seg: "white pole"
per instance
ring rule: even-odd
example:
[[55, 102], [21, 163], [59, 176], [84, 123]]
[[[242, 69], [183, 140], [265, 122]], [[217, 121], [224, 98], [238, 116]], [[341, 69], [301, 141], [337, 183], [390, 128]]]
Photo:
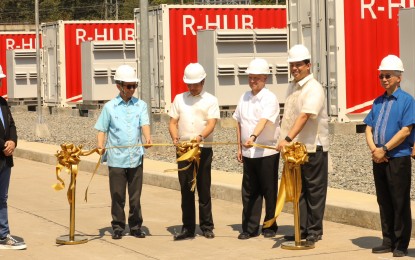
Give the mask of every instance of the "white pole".
[[311, 55], [312, 55], [311, 59], [312, 67], [312, 71], [314, 75], [317, 79], [320, 79], [319, 74], [320, 72], [316, 70], [318, 69], [317, 64], [317, 60], [319, 60], [319, 57], [317, 57], [317, 27], [316, 29], [317, 23], [317, 22], [316, 1], [317, 0], [311, 0]]
[[39, 31], [39, 5], [38, 0], [35, 0], [35, 15], [36, 37], [36, 42], [35, 40], [36, 48], [37, 71], [37, 104], [38, 118], [37, 122], [35, 126], [35, 133], [36, 137], [41, 139], [44, 138], [50, 137], [50, 133], [46, 124], [43, 119], [42, 112], [42, 107], [41, 100], [42, 96], [41, 89], [41, 78], [40, 55], [40, 41], [39, 36], [40, 38]]
[[38, 0], [35, 0], [35, 16], [36, 36], [36, 43], [35, 41], [36, 49], [37, 70], [37, 101], [38, 119], [39, 119], [38, 123], [42, 123], [41, 120], [42, 116], [41, 101], [41, 87], [40, 66], [40, 50], [39, 41], [40, 43], [39, 36], [39, 7]]
[[140, 3], [140, 59], [141, 81], [141, 99], [147, 103], [148, 111], [150, 115], [150, 122], [151, 132], [154, 131], [152, 122], [152, 118], [151, 113], [152, 113], [151, 98], [151, 92], [150, 69], [150, 64], [149, 33], [148, 7], [148, 0], [141, 0]]

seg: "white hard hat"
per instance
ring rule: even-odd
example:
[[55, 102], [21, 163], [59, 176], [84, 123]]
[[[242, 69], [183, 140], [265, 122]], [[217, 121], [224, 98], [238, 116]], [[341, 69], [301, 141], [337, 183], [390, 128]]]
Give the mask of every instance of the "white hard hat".
[[388, 70], [399, 71], [403, 72], [404, 70], [403, 64], [400, 58], [394, 55], [389, 55], [384, 58], [383, 58], [381, 62], [378, 70]]
[[183, 81], [187, 84], [193, 84], [201, 82], [206, 77], [206, 73], [202, 65], [198, 63], [191, 63], [187, 65], [184, 71]]
[[270, 74], [269, 64], [268, 63], [265, 59], [259, 58], [255, 58], [250, 62], [248, 67], [246, 71], [247, 74]]
[[7, 77], [6, 76], [3, 72], [2, 66], [0, 64], [0, 79]]
[[122, 65], [117, 68], [117, 69], [114, 76], [114, 80], [118, 81], [127, 82], [134, 82], [138, 83], [139, 81], [139, 80], [136, 75], [134, 68], [128, 65]]
[[288, 52], [288, 57], [287, 61], [290, 62], [297, 62], [311, 59], [311, 56], [308, 49], [304, 45], [300, 44], [298, 44], [293, 46], [292, 46], [290, 50]]

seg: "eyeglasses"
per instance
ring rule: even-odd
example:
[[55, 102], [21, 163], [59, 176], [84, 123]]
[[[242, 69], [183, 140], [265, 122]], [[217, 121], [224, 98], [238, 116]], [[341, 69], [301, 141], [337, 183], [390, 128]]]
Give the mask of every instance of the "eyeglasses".
[[390, 74], [381, 74], [377, 77], [380, 77], [378, 78], [382, 80], [383, 78], [387, 79], [387, 80], [391, 78], [393, 76]]
[[136, 89], [137, 88], [137, 84], [130, 84], [128, 85], [124, 85], [122, 86], [130, 90], [132, 89]]

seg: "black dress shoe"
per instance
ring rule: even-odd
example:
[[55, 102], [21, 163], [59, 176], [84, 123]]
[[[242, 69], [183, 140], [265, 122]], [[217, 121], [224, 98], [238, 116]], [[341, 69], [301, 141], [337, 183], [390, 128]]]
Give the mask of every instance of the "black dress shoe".
[[393, 252], [393, 257], [403, 257], [407, 255], [408, 253], [408, 251], [406, 249], [404, 250], [395, 249]]
[[144, 238], [146, 237], [146, 233], [140, 229], [136, 230], [130, 230], [130, 235], [138, 238]]
[[276, 233], [277, 232], [271, 229], [264, 229], [262, 233], [265, 238], [268, 238], [275, 237]]
[[253, 237], [257, 237], [259, 235], [257, 234], [251, 234], [247, 232], [242, 232], [238, 237], [238, 239], [243, 240], [245, 240]]
[[214, 231], [209, 230], [205, 230], [203, 233], [204, 237], [209, 239], [213, 239], [215, 236], [216, 235], [212, 232]]
[[121, 239], [122, 237], [122, 231], [116, 230], [115, 230], [112, 236], [112, 239]]
[[[285, 235], [284, 238], [285, 240], [290, 241], [295, 241], [295, 235]], [[307, 238], [307, 235], [305, 234], [301, 234], [301, 238], [299, 239], [303, 240]]]
[[242, 232], [238, 237], [238, 239], [243, 240], [245, 240], [251, 238], [251, 235], [250, 234], [246, 232]]
[[391, 246], [386, 245], [382, 245], [377, 247], [372, 248], [372, 253], [388, 253], [393, 251], [391, 247]]
[[195, 236], [194, 232], [190, 232], [189, 230], [185, 229], [183, 229], [181, 233], [175, 235], [174, 238], [175, 241], [180, 240], [182, 240], [195, 237]]
[[306, 237], [306, 241], [314, 243], [317, 242], [317, 241], [322, 239], [322, 237], [323, 236], [314, 234], [310, 234]]

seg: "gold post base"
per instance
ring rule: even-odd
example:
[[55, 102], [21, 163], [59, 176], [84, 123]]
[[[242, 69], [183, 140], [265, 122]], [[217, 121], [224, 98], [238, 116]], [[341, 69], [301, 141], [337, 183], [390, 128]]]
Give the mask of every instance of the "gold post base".
[[294, 250], [304, 250], [313, 249], [315, 246], [315, 244], [311, 242], [305, 241], [296, 242], [294, 241], [289, 241], [281, 244], [281, 248], [283, 249]]
[[71, 245], [87, 243], [88, 241], [88, 239], [83, 237], [84, 236], [79, 235], [75, 235], [73, 240], [71, 240], [69, 235], [65, 235], [60, 237], [59, 236], [56, 240], [57, 245], [58, 244], [67, 245]]

